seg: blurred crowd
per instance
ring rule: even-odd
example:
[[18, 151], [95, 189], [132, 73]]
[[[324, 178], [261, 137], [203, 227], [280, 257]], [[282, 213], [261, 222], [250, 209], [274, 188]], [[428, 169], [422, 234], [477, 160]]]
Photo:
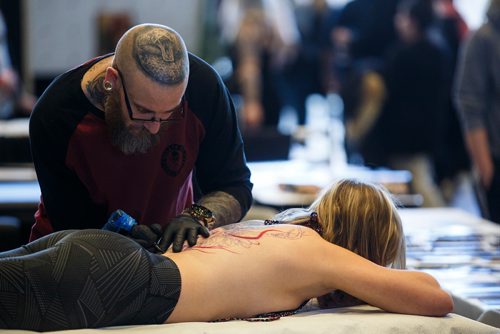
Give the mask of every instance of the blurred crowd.
[[[373, 167], [385, 167], [410, 170], [413, 175], [413, 190], [423, 195], [425, 207], [446, 206], [452, 198], [460, 179], [470, 174], [471, 162], [467, 149], [469, 142], [466, 129], [480, 125], [469, 125], [466, 108], [462, 108], [457, 66], [465, 66], [460, 58], [461, 51], [472, 33], [451, 0], [353, 0], [335, 6], [324, 0], [221, 0], [219, 6], [220, 35], [233, 65], [233, 75], [227, 80], [231, 91], [243, 99], [239, 108], [242, 133], [255, 132], [271, 127], [276, 128], [283, 110], [292, 108], [296, 113], [299, 125], [306, 123], [306, 98], [312, 94], [339, 94], [343, 99], [346, 149], [350, 161]], [[483, 193], [492, 185], [493, 175], [487, 180], [480, 176]], [[490, 165], [499, 157], [498, 148], [492, 150]], [[490, 141], [485, 144], [499, 145]]]
[[[410, 170], [413, 176], [412, 190], [422, 195], [426, 207], [448, 206], [464, 179], [471, 179], [484, 216], [499, 222], [500, 184], [500, 93], [499, 61], [500, 19], [500, 0], [492, 0], [484, 24], [476, 31], [471, 31], [451, 0], [362, 0], [340, 1], [314, 0], [217, 0], [210, 15], [216, 17], [215, 34], [230, 62], [232, 70], [224, 79], [235, 100], [243, 136], [256, 136], [270, 130], [276, 132], [284, 111], [293, 111], [298, 128], [307, 122], [307, 98], [314, 94], [340, 96], [344, 105], [345, 147], [349, 162], [368, 166]], [[23, 91], [19, 76], [12, 67], [9, 59], [5, 23], [0, 19], [0, 119], [28, 116], [35, 102], [35, 97]]]

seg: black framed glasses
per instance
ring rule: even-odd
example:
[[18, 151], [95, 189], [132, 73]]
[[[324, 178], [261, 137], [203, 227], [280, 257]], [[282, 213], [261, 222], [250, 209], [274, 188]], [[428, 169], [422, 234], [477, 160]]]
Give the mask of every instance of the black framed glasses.
[[162, 123], [180, 121], [184, 116], [184, 107], [185, 97], [183, 96], [179, 105], [171, 110], [164, 112], [162, 112], [160, 117], [157, 117], [154, 112], [143, 113], [143, 116], [139, 117], [135, 117], [132, 110], [127, 91], [125, 86], [125, 82], [123, 76], [118, 68], [115, 68], [119, 74], [124, 94], [127, 110], [130, 120], [134, 121], [147, 122], [158, 122]]

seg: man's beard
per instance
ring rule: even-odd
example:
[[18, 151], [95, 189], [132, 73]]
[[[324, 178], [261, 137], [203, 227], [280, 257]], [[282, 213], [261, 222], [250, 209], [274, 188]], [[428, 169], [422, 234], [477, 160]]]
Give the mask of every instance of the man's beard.
[[132, 133], [128, 128], [124, 120], [120, 104], [114, 95], [112, 94], [107, 97], [104, 107], [105, 109], [105, 119], [108, 129], [112, 145], [118, 147], [124, 154], [145, 153], [152, 147], [159, 142], [159, 133], [155, 134], [152, 134], [144, 127], [139, 128], [137, 133]]

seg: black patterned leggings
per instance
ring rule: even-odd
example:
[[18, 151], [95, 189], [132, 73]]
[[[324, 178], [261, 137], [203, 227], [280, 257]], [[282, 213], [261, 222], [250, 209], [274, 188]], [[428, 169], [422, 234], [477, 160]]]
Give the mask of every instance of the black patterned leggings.
[[173, 261], [163, 256], [150, 253], [128, 238], [116, 233], [102, 230], [59, 231], [14, 250], [0, 253], [0, 329], [21, 329], [41, 331], [83, 328], [92, 328], [121, 325], [164, 323], [174, 308], [180, 295], [181, 281], [179, 270]]

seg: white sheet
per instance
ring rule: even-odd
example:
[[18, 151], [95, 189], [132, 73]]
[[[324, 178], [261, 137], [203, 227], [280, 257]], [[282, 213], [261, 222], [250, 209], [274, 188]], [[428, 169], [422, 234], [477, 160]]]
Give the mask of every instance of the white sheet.
[[[56, 334], [110, 334], [114, 333], [137, 334], [255, 334], [320, 334], [324, 333], [333, 334], [354, 334], [381, 333], [402, 334], [406, 333], [433, 334], [500, 334], [500, 329], [489, 326], [483, 324], [455, 314], [450, 314], [445, 317], [430, 317], [403, 315], [387, 313], [371, 306], [364, 305], [360, 306], [330, 310], [315, 310], [304, 312], [272, 322], [257, 322], [235, 321], [216, 323], [205, 323], [197, 322], [174, 324], [117, 327], [101, 329], [89, 329], [49, 332]], [[31, 334], [36, 332], [16, 330], [2, 331], [2, 334]]]

